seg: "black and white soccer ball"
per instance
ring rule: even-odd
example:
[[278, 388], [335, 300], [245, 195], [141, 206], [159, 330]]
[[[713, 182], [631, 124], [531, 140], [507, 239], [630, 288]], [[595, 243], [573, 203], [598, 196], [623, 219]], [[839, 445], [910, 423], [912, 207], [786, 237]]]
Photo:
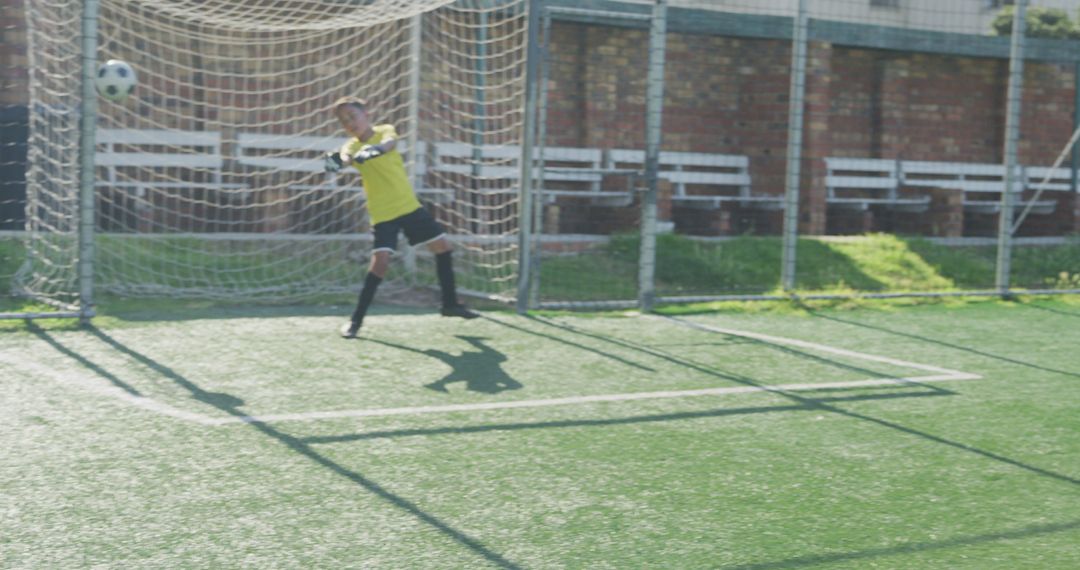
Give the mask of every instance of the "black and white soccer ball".
[[98, 93], [104, 98], [114, 102], [121, 102], [134, 92], [137, 82], [135, 70], [126, 62], [120, 60], [112, 59], [99, 66], [95, 82]]

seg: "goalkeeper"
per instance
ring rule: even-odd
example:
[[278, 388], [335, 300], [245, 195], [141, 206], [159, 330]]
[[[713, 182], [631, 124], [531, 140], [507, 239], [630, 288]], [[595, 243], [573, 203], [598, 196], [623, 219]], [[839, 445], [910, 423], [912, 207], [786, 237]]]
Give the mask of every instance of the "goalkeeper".
[[374, 245], [370, 265], [355, 309], [350, 320], [341, 327], [340, 336], [349, 339], [356, 337], [375, 294], [389, 267], [390, 258], [397, 246], [398, 234], [403, 230], [411, 246], [425, 245], [434, 253], [442, 303], [441, 312], [443, 316], [471, 319], [479, 316], [458, 301], [452, 264], [452, 248], [444, 229], [418, 201], [410, 184], [401, 154], [396, 149], [397, 135], [393, 126], [388, 124], [372, 125], [365, 100], [354, 97], [343, 97], [334, 104], [333, 111], [346, 132], [353, 137], [337, 151], [326, 153], [325, 160], [326, 171], [335, 172], [350, 164], [360, 172], [374, 233]]

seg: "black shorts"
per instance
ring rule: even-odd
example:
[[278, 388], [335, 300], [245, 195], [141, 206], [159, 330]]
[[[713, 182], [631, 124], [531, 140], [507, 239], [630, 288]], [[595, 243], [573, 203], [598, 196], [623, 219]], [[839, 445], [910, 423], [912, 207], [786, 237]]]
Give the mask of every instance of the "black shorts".
[[420, 208], [412, 212], [385, 222], [374, 224], [374, 251], [386, 250], [392, 252], [396, 250], [399, 233], [403, 230], [411, 246], [421, 245], [444, 236], [446, 231], [441, 224], [424, 208]]

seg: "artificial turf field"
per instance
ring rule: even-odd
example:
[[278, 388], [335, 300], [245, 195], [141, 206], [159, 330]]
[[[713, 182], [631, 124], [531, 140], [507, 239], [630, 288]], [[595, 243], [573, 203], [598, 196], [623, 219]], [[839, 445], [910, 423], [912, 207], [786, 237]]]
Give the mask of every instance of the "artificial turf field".
[[1075, 569], [1080, 561], [1080, 305], [1053, 299], [891, 309], [665, 316], [569, 315], [524, 317], [499, 311], [469, 322], [413, 311], [385, 311], [369, 318], [359, 342], [336, 338], [340, 317], [267, 308], [186, 315], [123, 314], [88, 329], [47, 324], [6, 326], [0, 336], [0, 568], [715, 568], [749, 570], [812, 568]]

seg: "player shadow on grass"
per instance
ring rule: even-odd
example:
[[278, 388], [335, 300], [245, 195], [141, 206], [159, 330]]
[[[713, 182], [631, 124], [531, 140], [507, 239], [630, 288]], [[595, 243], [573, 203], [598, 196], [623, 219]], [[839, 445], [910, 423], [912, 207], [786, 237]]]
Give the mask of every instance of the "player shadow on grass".
[[[482, 313], [481, 318], [488, 322], [504, 327], [558, 343], [569, 347], [573, 349], [587, 352], [616, 361], [628, 366], [649, 372], [656, 373], [656, 369], [631, 360], [613, 353], [567, 340], [556, 335], [551, 335], [529, 328], [513, 324], [507, 320], [497, 319]], [[527, 319], [534, 318], [527, 315]]]
[[[275, 427], [266, 422], [253, 420], [237, 407], [244, 405], [244, 400], [228, 394], [207, 391], [170, 367], [115, 339], [102, 330], [91, 325], [85, 329], [101, 342], [153, 370], [163, 378], [188, 391], [191, 397], [209, 405], [235, 418], [243, 419], [246, 425], [323, 468], [355, 484], [467, 548], [496, 567], [508, 570], [521, 570], [519, 566], [485, 545], [478, 539], [456, 528], [434, 515], [424, 510], [416, 503], [384, 487], [359, 471], [347, 467], [316, 451], [310, 443]], [[118, 380], [89, 358], [65, 346], [42, 329], [31, 324], [31, 331], [55, 349], [117, 385]], [[137, 395], [133, 388], [128, 387], [126, 391]]]
[[473, 336], [455, 335], [480, 350], [474, 351], [464, 351], [458, 356], [440, 350], [430, 349], [420, 349], [377, 339], [367, 339], [371, 342], [436, 358], [451, 368], [451, 372], [439, 380], [426, 384], [426, 388], [439, 392], [448, 393], [447, 385], [458, 382], [465, 382], [465, 390], [489, 394], [496, 394], [504, 391], [520, 389], [524, 386], [502, 369], [502, 364], [508, 360], [506, 355], [485, 344], [486, 338]]

